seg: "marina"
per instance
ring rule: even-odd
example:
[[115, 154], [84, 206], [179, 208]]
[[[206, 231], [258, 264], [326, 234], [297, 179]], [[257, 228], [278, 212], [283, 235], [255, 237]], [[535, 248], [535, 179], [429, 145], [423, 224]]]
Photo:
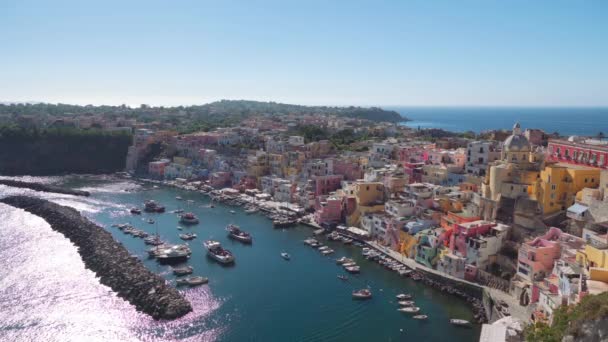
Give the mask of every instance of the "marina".
[[[448, 323], [451, 318], [473, 319], [473, 315], [467, 302], [444, 292], [433, 289], [380, 265], [362, 255], [362, 246], [329, 239], [322, 233], [313, 238], [313, 229], [298, 224], [288, 229], [273, 229], [271, 219], [265, 216], [265, 210], [248, 214], [241, 209], [215, 201], [200, 193], [162, 186], [153, 187], [144, 182], [138, 191], [93, 191], [98, 187], [104, 189], [113, 186], [113, 181], [93, 182], [76, 179], [68, 183], [82, 187], [93, 188], [91, 200], [95, 201], [96, 211], [86, 213], [96, 221], [106, 225], [107, 229], [150, 269], [177, 285], [176, 279], [185, 275], [174, 274], [174, 270], [186, 266], [193, 267], [192, 276], [208, 277], [209, 283], [193, 287], [180, 285], [180, 290], [204, 292], [206, 300], [220, 301], [220, 305], [211, 312], [193, 323], [194, 327], [185, 330], [195, 333], [197, 327], [223, 330], [216, 340], [225, 341], [249, 339], [252, 325], [256, 327], [255, 335], [262, 339], [289, 340], [292, 336], [329, 338], [339, 333], [340, 340], [373, 339], [385, 340], [402, 338], [404, 330], [409, 338], [451, 338], [455, 341], [470, 341], [479, 335], [479, 325], [472, 325], [472, 329], [461, 329]], [[205, 221], [205, 228], [197, 225], [183, 228], [198, 235], [198, 243], [190, 243], [191, 254], [186, 262], [166, 266], [149, 257], [147, 251], [151, 246], [111, 225], [126, 223], [147, 232], [155, 243], [174, 245], [183, 243], [175, 227], [175, 215], [168, 213], [181, 207], [176, 195], [195, 202], [187, 209]], [[421, 310], [433, 324], [419, 326], [420, 321], [396, 311], [399, 293], [412, 294]], [[147, 225], [124, 209], [137, 206], [151, 198], [166, 206], [167, 214], [142, 213], [143, 218], [154, 217], [156, 225]], [[226, 267], [209, 257], [201, 241], [215, 240], [234, 255], [236, 262], [233, 267]], [[225, 226], [230, 223], [246, 228], [255, 238], [255, 244], [248, 245], [227, 237]], [[286, 307], [298, 307], [288, 318], [261, 297], [281, 301]], [[373, 294], [373, 298], [364, 301], [352, 300], [352, 291], [368, 288]], [[336, 260], [357, 268], [360, 273], [350, 273]], [[335, 253], [325, 257], [317, 248], [333, 249]], [[276, 324], [268, 322], [267, 317], [281, 322], [281, 329], [276, 329]], [[288, 252], [290, 261], [286, 262], [279, 254]], [[293, 291], [298, 291], [303, 295], [293, 297]], [[302, 283], [302, 274], [306, 274], [307, 280]], [[265, 274], [273, 274], [271, 282]], [[314, 320], [308, 318], [315, 315], [319, 318]], [[318, 284], [311, 288], [307, 283]], [[433, 329], [433, 325], [442, 327]]]

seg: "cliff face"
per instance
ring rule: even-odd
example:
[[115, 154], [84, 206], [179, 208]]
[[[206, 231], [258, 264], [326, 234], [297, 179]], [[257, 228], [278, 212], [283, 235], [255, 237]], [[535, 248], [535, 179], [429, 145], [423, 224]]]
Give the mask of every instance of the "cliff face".
[[575, 333], [569, 334], [563, 337], [562, 342], [593, 342], [608, 341], [608, 318], [604, 318], [602, 319], [598, 319], [585, 322], [577, 329]]
[[165, 279], [149, 271], [140, 260], [132, 256], [123, 245], [113, 239], [110, 233], [90, 221], [73, 208], [63, 206], [41, 199], [23, 196], [10, 196], [0, 201], [9, 205], [23, 209], [46, 220], [53, 229], [61, 233], [77, 246], [86, 267], [96, 273], [101, 283], [108, 286], [116, 292], [118, 296], [126, 300], [139, 310], [157, 319], [172, 319], [180, 317], [192, 311], [191, 304], [173, 287], [167, 285]]

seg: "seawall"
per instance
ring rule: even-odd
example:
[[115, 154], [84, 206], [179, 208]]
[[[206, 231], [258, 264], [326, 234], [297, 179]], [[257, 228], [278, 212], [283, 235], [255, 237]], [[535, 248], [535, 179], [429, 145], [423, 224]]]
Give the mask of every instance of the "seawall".
[[65, 194], [80, 196], [88, 196], [91, 194], [86, 191], [67, 189], [51, 185], [44, 184], [38, 183], [27, 182], [5, 179], [0, 179], [0, 185], [5, 185], [13, 187], [22, 188], [26, 188], [31, 189], [36, 191], [47, 192], [51, 192]]
[[11, 196], [0, 200], [9, 205], [23, 209], [46, 220], [51, 226], [53, 230], [60, 232], [78, 247], [78, 251], [87, 268], [96, 273], [101, 283], [111, 288], [120, 297], [126, 300], [141, 311], [157, 319], [172, 319], [180, 317], [192, 311], [192, 306], [174, 287], [167, 285], [165, 279], [149, 271], [138, 258], [132, 256], [124, 246], [115, 240], [109, 232], [84, 217], [75, 209], [53, 203], [46, 200], [24, 196]]

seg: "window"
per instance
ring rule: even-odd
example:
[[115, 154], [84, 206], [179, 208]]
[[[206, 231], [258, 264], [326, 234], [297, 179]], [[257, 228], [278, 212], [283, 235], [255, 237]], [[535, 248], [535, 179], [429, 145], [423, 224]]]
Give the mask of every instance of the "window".
[[552, 184], [551, 186], [551, 190], [556, 190], [556, 184]]

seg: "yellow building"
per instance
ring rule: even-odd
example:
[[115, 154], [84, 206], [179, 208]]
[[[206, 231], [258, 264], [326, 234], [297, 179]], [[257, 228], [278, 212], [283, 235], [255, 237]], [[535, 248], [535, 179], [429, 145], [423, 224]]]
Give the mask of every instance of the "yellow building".
[[347, 225], [358, 225], [361, 216], [368, 213], [384, 212], [384, 185], [380, 182], [373, 182], [357, 181], [349, 186], [350, 190], [355, 198], [356, 202], [356, 209], [352, 214], [347, 217]]
[[540, 173], [540, 178], [536, 187], [535, 196], [542, 210], [543, 214], [548, 214], [567, 209], [567, 208], [575, 203], [577, 193], [585, 188], [594, 188], [598, 187], [600, 179], [600, 170], [596, 168], [566, 164], [556, 164], [546, 166], [544, 170]]
[[408, 233], [401, 230], [399, 232], [399, 242], [398, 251], [409, 258], [414, 258], [416, 250], [415, 249], [418, 241], [416, 237], [411, 235]]
[[582, 237], [586, 244], [584, 250], [579, 250], [576, 255], [576, 261], [587, 271], [590, 280], [595, 280], [608, 282], [608, 234], [602, 234], [589, 229], [583, 229]]

